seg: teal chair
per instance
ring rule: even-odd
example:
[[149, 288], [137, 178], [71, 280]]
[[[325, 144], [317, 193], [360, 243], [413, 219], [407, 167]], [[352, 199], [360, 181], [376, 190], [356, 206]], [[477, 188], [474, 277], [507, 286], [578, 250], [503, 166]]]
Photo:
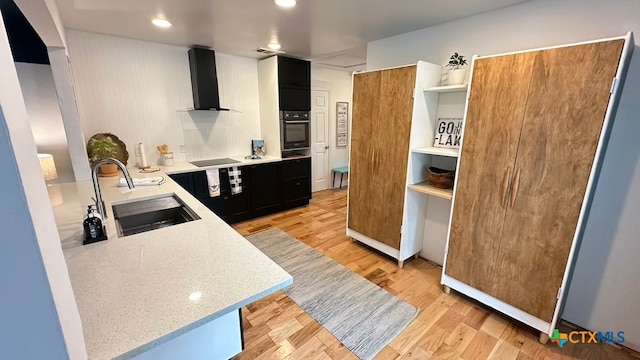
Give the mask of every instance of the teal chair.
[[349, 170], [348, 166], [343, 166], [341, 167], [337, 167], [332, 169], [333, 174], [333, 178], [332, 187], [334, 186], [335, 182], [335, 177], [338, 173], [341, 175], [340, 180], [340, 190], [342, 187], [343, 177], [345, 173], [348, 174]]

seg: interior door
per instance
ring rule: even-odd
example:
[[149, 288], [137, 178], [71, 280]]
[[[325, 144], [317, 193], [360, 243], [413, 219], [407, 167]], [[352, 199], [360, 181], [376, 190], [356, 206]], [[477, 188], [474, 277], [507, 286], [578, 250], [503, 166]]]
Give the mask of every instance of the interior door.
[[526, 312], [546, 321], [551, 321], [577, 224], [610, 96], [610, 91], [622, 51], [624, 39], [534, 52], [529, 55], [534, 58], [532, 83], [530, 87], [512, 186], [494, 278], [495, 284], [492, 295]]
[[352, 124], [352, 132], [349, 197], [349, 228], [396, 249], [400, 249], [400, 242], [408, 153], [408, 147], [411, 124], [416, 70], [415, 66], [392, 69], [354, 75], [354, 110]]
[[329, 91], [323, 90], [313, 90], [311, 96], [312, 107], [311, 120], [311, 129], [312, 167], [312, 192], [326, 190], [330, 181], [329, 148]]
[[508, 196], [525, 110], [532, 71], [533, 57], [523, 54], [477, 59], [474, 66], [460, 158], [446, 261], [445, 273], [450, 276], [484, 292], [491, 293], [497, 274], [494, 272]]

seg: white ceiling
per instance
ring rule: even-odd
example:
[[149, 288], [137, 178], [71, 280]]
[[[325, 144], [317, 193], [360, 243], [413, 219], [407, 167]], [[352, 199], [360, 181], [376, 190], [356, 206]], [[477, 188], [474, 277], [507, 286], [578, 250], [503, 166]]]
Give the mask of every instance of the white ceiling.
[[[183, 46], [204, 45], [223, 53], [259, 58], [265, 55], [252, 51], [260, 47], [265, 47], [270, 40], [276, 39], [283, 45], [281, 50], [292, 56], [311, 60], [347, 69], [365, 62], [367, 42], [411, 31], [527, 1], [522, 0], [298, 0], [297, 6], [291, 9], [278, 8], [272, 0], [56, 0], [66, 28], [76, 29], [130, 38]], [[161, 15], [173, 23], [170, 29], [160, 29], [150, 24], [150, 19]]]

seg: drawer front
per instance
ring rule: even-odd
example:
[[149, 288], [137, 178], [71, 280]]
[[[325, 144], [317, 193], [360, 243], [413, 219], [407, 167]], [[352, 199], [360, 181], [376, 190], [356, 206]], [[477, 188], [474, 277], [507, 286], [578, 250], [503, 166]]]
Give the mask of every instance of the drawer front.
[[301, 158], [299, 159], [286, 160], [282, 161], [282, 172], [283, 180], [287, 180], [304, 177], [311, 177], [311, 158]]
[[229, 209], [227, 200], [222, 195], [217, 197], [210, 198], [204, 199], [199, 199], [203, 204], [213, 212], [220, 217], [226, 216], [230, 214], [230, 209]]
[[283, 181], [283, 201], [288, 202], [309, 199], [311, 198], [311, 184], [310, 177], [305, 177], [291, 180], [287, 180]]

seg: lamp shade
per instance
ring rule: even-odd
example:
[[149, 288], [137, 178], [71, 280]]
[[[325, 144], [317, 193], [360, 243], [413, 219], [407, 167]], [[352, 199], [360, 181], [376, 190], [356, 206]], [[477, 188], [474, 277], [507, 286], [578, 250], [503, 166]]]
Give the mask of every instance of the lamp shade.
[[38, 154], [38, 156], [43, 175], [46, 180], [52, 180], [57, 178], [57, 173], [54, 160], [52, 154]]

